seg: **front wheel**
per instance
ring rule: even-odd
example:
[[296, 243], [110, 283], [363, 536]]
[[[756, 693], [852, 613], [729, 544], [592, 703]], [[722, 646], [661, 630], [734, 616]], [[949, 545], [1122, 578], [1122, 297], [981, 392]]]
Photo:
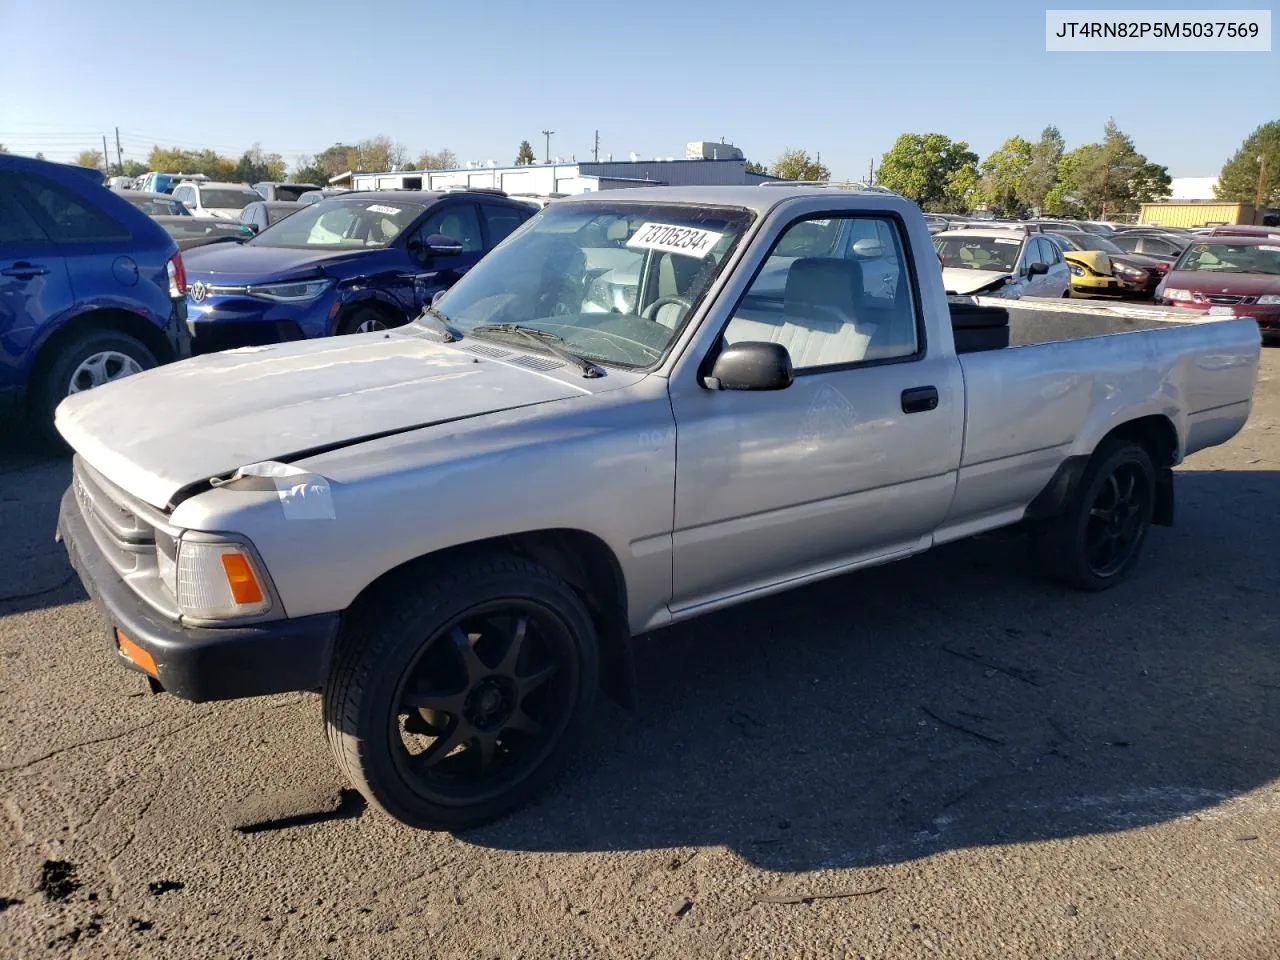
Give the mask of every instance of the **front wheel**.
[[495, 555], [417, 579], [405, 579], [405, 590], [388, 593], [356, 615], [346, 629], [324, 696], [324, 713], [330, 746], [343, 773], [370, 801], [396, 819], [411, 826], [454, 830], [489, 822], [522, 804], [544, 786], [584, 729], [594, 698], [599, 672], [596, 632], [585, 606], [569, 586], [537, 563], [513, 556]]
[[53, 415], [58, 404], [67, 396], [97, 387], [156, 366], [157, 358], [141, 341], [127, 334], [107, 328], [80, 332], [61, 344], [33, 390], [31, 410], [37, 429], [53, 438]]
[[1049, 572], [1068, 585], [1093, 592], [1107, 589], [1122, 581], [1136, 565], [1153, 517], [1156, 495], [1156, 471], [1146, 450], [1132, 441], [1117, 439], [1105, 443], [1095, 452], [1061, 514], [1044, 525], [1036, 534], [1036, 547]]

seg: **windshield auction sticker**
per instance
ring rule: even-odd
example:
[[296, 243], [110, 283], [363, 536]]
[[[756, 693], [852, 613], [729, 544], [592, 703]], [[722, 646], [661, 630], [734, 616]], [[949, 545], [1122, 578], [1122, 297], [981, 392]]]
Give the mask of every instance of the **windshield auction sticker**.
[[1095, 10], [1046, 10], [1046, 50], [1060, 52], [1145, 52], [1160, 51], [1217, 52], [1272, 51], [1270, 9], [1202, 10]]
[[378, 204], [370, 204], [366, 209], [372, 212], [392, 216], [399, 214], [401, 212], [401, 208]]
[[626, 246], [635, 249], [649, 249], [700, 258], [706, 255], [722, 237], [722, 233], [696, 228], [659, 223], [646, 222], [639, 227], [635, 233], [627, 242]]

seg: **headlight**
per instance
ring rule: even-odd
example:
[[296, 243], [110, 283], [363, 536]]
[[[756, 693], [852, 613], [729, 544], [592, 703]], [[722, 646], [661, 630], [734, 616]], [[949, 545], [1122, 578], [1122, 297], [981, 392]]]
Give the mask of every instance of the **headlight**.
[[1190, 291], [1186, 289], [1170, 288], [1166, 288], [1163, 293], [1164, 299], [1188, 301], [1192, 300], [1192, 295]]
[[1269, 305], [1280, 304], [1280, 294], [1270, 294], [1266, 295], [1263, 295], [1258, 298], [1257, 303], [1261, 305]]
[[1085, 272], [1084, 268], [1075, 264], [1069, 264], [1070, 273], [1074, 276], [1084, 276]]
[[258, 616], [272, 609], [271, 594], [265, 574], [251, 549], [246, 543], [224, 540], [193, 539], [185, 533], [178, 543], [175, 582], [175, 598], [182, 616], [197, 620], [220, 620]]
[[300, 302], [314, 299], [334, 285], [333, 278], [323, 278], [303, 281], [249, 286], [246, 291], [251, 295], [284, 302]]
[[1131, 277], [1140, 277], [1144, 271], [1121, 264], [1112, 263], [1113, 272], [1120, 276]]

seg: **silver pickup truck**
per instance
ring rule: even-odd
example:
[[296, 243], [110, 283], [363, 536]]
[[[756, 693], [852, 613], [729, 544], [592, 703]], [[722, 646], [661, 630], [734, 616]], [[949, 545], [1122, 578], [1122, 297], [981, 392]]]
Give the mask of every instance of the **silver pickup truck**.
[[[328, 737], [340, 769], [375, 804], [405, 823], [453, 829], [485, 821], [520, 804], [544, 783], [586, 726], [597, 689], [629, 695], [631, 637], [720, 608], [1013, 524], [1026, 524], [1050, 573], [1087, 591], [1113, 586], [1133, 568], [1151, 524], [1173, 521], [1173, 466], [1192, 452], [1230, 439], [1248, 419], [1261, 342], [1254, 320], [1098, 324], [1060, 300], [1047, 311], [949, 302], [923, 215], [912, 203], [882, 191], [730, 188], [643, 188], [558, 200], [527, 222], [413, 323], [393, 331], [224, 352], [153, 370], [65, 400], [55, 423], [77, 454], [58, 529], [77, 572], [105, 616], [118, 659], [181, 698], [212, 700], [300, 690], [322, 690]], [[433, 236], [427, 246], [445, 255], [453, 241]]]

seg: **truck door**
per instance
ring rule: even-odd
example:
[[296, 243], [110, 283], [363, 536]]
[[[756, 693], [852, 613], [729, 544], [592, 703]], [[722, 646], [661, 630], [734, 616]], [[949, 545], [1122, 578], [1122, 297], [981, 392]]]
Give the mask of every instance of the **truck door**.
[[[782, 390], [758, 392], [672, 387], [672, 401], [677, 427], [677, 469], [673, 545], [673, 609], [686, 608], [772, 584], [877, 557], [911, 552], [943, 520], [952, 499], [962, 440], [963, 390], [958, 363], [949, 344], [927, 345], [905, 234], [897, 217], [857, 215], [875, 222], [871, 237], [883, 238], [878, 251], [852, 245], [825, 255], [790, 258], [782, 285], [771, 255], [732, 310], [718, 345], [767, 340], [787, 347], [795, 370], [794, 383]], [[782, 230], [771, 250], [790, 253], [789, 233], [813, 228], [810, 221], [849, 216], [838, 212], [803, 219]], [[879, 275], [867, 285], [862, 263], [871, 258]], [[932, 267], [932, 249], [922, 251]]]

